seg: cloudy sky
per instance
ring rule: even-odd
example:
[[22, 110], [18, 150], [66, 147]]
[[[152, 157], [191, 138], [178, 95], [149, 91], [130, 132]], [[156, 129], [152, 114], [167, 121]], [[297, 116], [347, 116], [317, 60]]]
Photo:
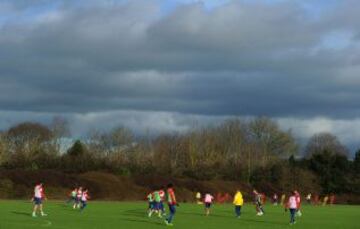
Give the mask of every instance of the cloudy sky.
[[82, 136], [90, 129], [106, 129], [119, 125], [127, 126], [139, 133], [146, 131], [157, 133], [171, 131], [185, 131], [195, 125], [216, 124], [229, 117], [245, 117], [268, 116], [276, 120], [285, 129], [291, 128], [298, 139], [305, 139], [317, 132], [329, 131], [335, 134], [352, 149], [360, 146], [360, 13], [360, 1], [355, 0], [26, 0], [0, 0], [0, 129], [4, 130], [15, 123], [27, 120], [47, 123], [56, 115], [64, 116], [70, 121], [74, 136]]

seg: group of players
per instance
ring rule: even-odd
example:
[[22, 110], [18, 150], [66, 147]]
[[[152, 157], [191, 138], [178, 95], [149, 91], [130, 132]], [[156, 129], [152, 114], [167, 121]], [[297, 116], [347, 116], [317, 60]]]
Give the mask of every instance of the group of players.
[[[73, 202], [73, 209], [80, 209], [80, 211], [83, 211], [87, 205], [87, 202], [90, 198], [88, 191], [89, 190], [82, 188], [84, 187], [80, 187], [73, 190], [72, 190], [69, 196], [69, 200], [67, 202], [68, 204], [72, 202]], [[37, 214], [39, 211], [41, 216], [45, 216], [48, 215], [44, 213], [43, 208], [43, 201], [46, 200], [46, 197], [43, 184], [41, 183], [40, 183], [35, 186], [34, 191], [34, 195], [32, 199], [34, 206], [32, 214], [32, 217], [37, 217]]]
[[[173, 184], [167, 184], [166, 192], [164, 186], [148, 194], [147, 199], [149, 203], [148, 212], [148, 218], [155, 214], [160, 218], [166, 215], [164, 203], [167, 202], [169, 209], [169, 214], [165, 220], [165, 224], [169, 226], [173, 226], [172, 222], [176, 212], [176, 207], [180, 205], [177, 203]], [[73, 209], [80, 209], [80, 212], [84, 210], [90, 197], [87, 189], [80, 187], [72, 190], [69, 196], [68, 204], [73, 202]], [[291, 194], [284, 206], [286, 211], [289, 210], [290, 214], [290, 224], [296, 224], [295, 218], [297, 216], [301, 216], [301, 198], [299, 193], [295, 189]], [[32, 217], [37, 217], [37, 212], [40, 212], [40, 216], [46, 216], [43, 210], [42, 202], [46, 199], [43, 184], [39, 182], [34, 189], [34, 195], [32, 199], [34, 206], [32, 214]], [[235, 214], [239, 219], [241, 215], [241, 209], [244, 203], [243, 196], [240, 190], [237, 190], [232, 201], [235, 207]], [[254, 189], [253, 192], [257, 216], [261, 216], [265, 213], [263, 205], [263, 195]], [[205, 193], [203, 203], [205, 206], [205, 215], [210, 216], [210, 210], [214, 200], [214, 197], [209, 193]]]
[[154, 213], [160, 218], [167, 215], [166, 214], [164, 204], [166, 200], [169, 208], [169, 215], [164, 221], [166, 225], [171, 226], [173, 225], [172, 222], [176, 212], [176, 207], [180, 205], [177, 202], [172, 182], [167, 185], [166, 193], [165, 191], [165, 187], [162, 187], [148, 194], [146, 198], [147, 198], [149, 204], [148, 209], [148, 217], [151, 217]]
[[67, 202], [68, 204], [72, 202], [73, 202], [73, 209], [80, 209], [80, 211], [83, 211], [87, 205], [87, 202], [90, 198], [88, 190], [80, 186], [81, 187], [75, 188], [70, 192], [68, 201]]
[[[147, 199], [149, 204], [148, 211], [148, 216], [151, 217], [155, 213], [160, 219], [165, 215], [164, 202], [166, 198], [169, 206], [170, 214], [168, 218], [166, 218], [165, 223], [168, 225], [172, 225], [172, 221], [175, 213], [175, 206], [178, 206], [176, 202], [174, 191], [171, 184], [166, 191], [168, 192], [165, 192], [163, 187], [148, 194]], [[291, 194], [288, 199], [288, 200], [284, 205], [285, 211], [289, 210], [290, 214], [290, 224], [292, 225], [296, 223], [295, 218], [302, 215], [301, 210], [301, 198], [299, 192], [295, 190]], [[256, 190], [254, 189], [253, 191], [255, 207], [257, 216], [261, 216], [265, 214], [263, 203], [264, 205], [264, 195]], [[209, 193], [205, 193], [203, 200], [200, 201], [201, 195], [200, 193], [197, 193], [197, 202], [203, 204], [205, 209], [205, 216], [209, 216], [212, 205], [215, 198]], [[240, 190], [237, 190], [233, 198], [233, 202], [235, 209], [235, 214], [237, 218], [241, 218], [241, 210], [244, 203], [243, 195]]]

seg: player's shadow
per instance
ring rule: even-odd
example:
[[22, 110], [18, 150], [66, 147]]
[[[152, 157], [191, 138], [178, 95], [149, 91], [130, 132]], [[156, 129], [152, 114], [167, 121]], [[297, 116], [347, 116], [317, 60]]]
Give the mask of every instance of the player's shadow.
[[27, 212], [12, 211], [10, 212], [13, 214], [19, 215], [26, 216], [30, 217], [32, 215]]
[[247, 219], [241, 218], [243, 219], [239, 219], [241, 220], [254, 223], [270, 224], [271, 225], [287, 225], [285, 224], [281, 222], [280, 222], [264, 221], [252, 219]]
[[143, 219], [135, 219], [125, 218], [121, 218], [121, 220], [130, 222], [141, 223], [148, 224], [152, 224], [160, 226], [164, 226], [165, 224], [166, 223], [152, 221]]
[[[146, 213], [143, 209], [132, 209], [134, 210], [130, 210], [124, 211], [122, 215], [125, 216], [129, 216], [127, 217], [121, 218], [121, 220], [132, 222], [141, 223], [152, 224], [159, 225], [163, 226], [165, 224], [161, 221], [155, 221], [151, 219], [149, 219]], [[160, 219], [158, 220], [164, 220], [162, 219], [158, 218]], [[155, 215], [154, 218], [156, 217], [157, 218]]]
[[230, 216], [218, 214], [211, 213], [209, 216], [207, 216], [203, 213], [198, 213], [186, 212], [182, 212], [178, 214], [186, 215], [197, 216], [209, 218], [213, 217], [224, 218], [231, 218]]
[[134, 210], [130, 210], [124, 211], [124, 214], [123, 215], [133, 216], [137, 217], [141, 217], [142, 218], [146, 216], [148, 214], [142, 209], [132, 209]]

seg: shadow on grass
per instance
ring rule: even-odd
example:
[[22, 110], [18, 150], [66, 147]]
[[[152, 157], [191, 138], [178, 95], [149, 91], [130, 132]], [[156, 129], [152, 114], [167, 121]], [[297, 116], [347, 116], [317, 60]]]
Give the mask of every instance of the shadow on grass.
[[162, 227], [166, 224], [162, 222], [158, 222], [152, 221], [149, 219], [150, 220], [143, 219], [139, 219], [123, 218], [119, 218], [124, 221], [139, 223], [150, 224], [151, 224], [159, 226], [163, 226]]
[[[227, 215], [215, 214], [211, 213], [209, 216], [205, 216], [205, 214], [203, 213], [196, 213], [184, 212], [179, 213], [185, 215], [199, 216], [205, 218], [212, 218], [212, 217], [228, 219], [236, 219], [236, 217]], [[281, 222], [264, 221], [259, 218], [259, 220], [255, 219], [244, 218], [244, 216], [237, 220], [247, 222], [254, 223], [258, 223], [265, 224], [283, 226], [288, 224]]]
[[[162, 221], [166, 220], [163, 218], [158, 218], [157, 216], [153, 216], [153, 218], [149, 218], [147, 215], [146, 211], [143, 210], [145, 209], [131, 209], [133, 210], [128, 210], [123, 212], [122, 215], [125, 216], [129, 216], [129, 218], [122, 218], [120, 219], [126, 221], [131, 222], [144, 223], [148, 224], [152, 224], [160, 226], [164, 226], [166, 224]], [[158, 220], [159, 221], [154, 221], [154, 220]]]
[[273, 225], [277, 225], [281, 226], [279, 225], [283, 226], [288, 224], [282, 223], [284, 222], [280, 222], [264, 221], [252, 219], [248, 219], [240, 218], [242, 219], [238, 219], [246, 222], [258, 223], [267, 224]]
[[31, 214], [27, 212], [13, 211], [10, 212], [13, 214], [25, 216], [31, 217]]
[[125, 215], [139, 217], [143, 218], [147, 216], [146, 210], [145, 212], [144, 209], [131, 209], [133, 210], [128, 210], [124, 211], [123, 215]]
[[211, 217], [226, 218], [235, 218], [230, 216], [217, 214], [212, 213], [208, 216], [205, 215], [205, 213], [195, 213], [185, 212], [181, 212], [178, 214], [185, 215], [198, 216], [207, 218]]

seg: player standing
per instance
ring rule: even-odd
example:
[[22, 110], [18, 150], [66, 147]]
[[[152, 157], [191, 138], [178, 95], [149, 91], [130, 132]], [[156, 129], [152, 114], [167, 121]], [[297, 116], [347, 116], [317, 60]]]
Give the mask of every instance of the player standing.
[[278, 204], [278, 195], [275, 193], [274, 192], [272, 199], [274, 207], [275, 206], [279, 205]]
[[290, 195], [287, 205], [288, 210], [289, 208], [290, 214], [290, 224], [292, 225], [296, 223], [295, 219], [295, 215], [297, 210], [297, 207], [296, 194], [294, 191], [291, 196]]
[[205, 210], [205, 215], [208, 216], [209, 216], [210, 212], [210, 207], [211, 209], [212, 202], [214, 199], [214, 198], [211, 194], [207, 193], [206, 193], [204, 198]]
[[43, 211], [43, 206], [42, 201], [46, 198], [44, 192], [43, 184], [41, 183], [39, 183], [39, 184], [35, 186], [34, 191], [34, 196], [33, 198], [34, 206], [32, 214], [32, 217], [37, 217], [36, 214], [37, 211], [40, 211], [41, 216], [46, 216], [46, 215]]
[[311, 203], [312, 194], [310, 193], [308, 193], [307, 197], [306, 195], [306, 200], [308, 204], [312, 204]]
[[173, 226], [172, 221], [176, 212], [176, 206], [178, 206], [176, 199], [175, 194], [173, 187], [173, 184], [169, 183], [167, 187], [167, 199], [169, 208], [169, 212], [170, 212], [168, 217], [165, 221], [166, 225], [171, 226]]
[[235, 213], [238, 219], [239, 217], [240, 219], [241, 214], [241, 210], [243, 203], [243, 198], [242, 194], [239, 189], [238, 189], [234, 197], [233, 203], [235, 206]]

